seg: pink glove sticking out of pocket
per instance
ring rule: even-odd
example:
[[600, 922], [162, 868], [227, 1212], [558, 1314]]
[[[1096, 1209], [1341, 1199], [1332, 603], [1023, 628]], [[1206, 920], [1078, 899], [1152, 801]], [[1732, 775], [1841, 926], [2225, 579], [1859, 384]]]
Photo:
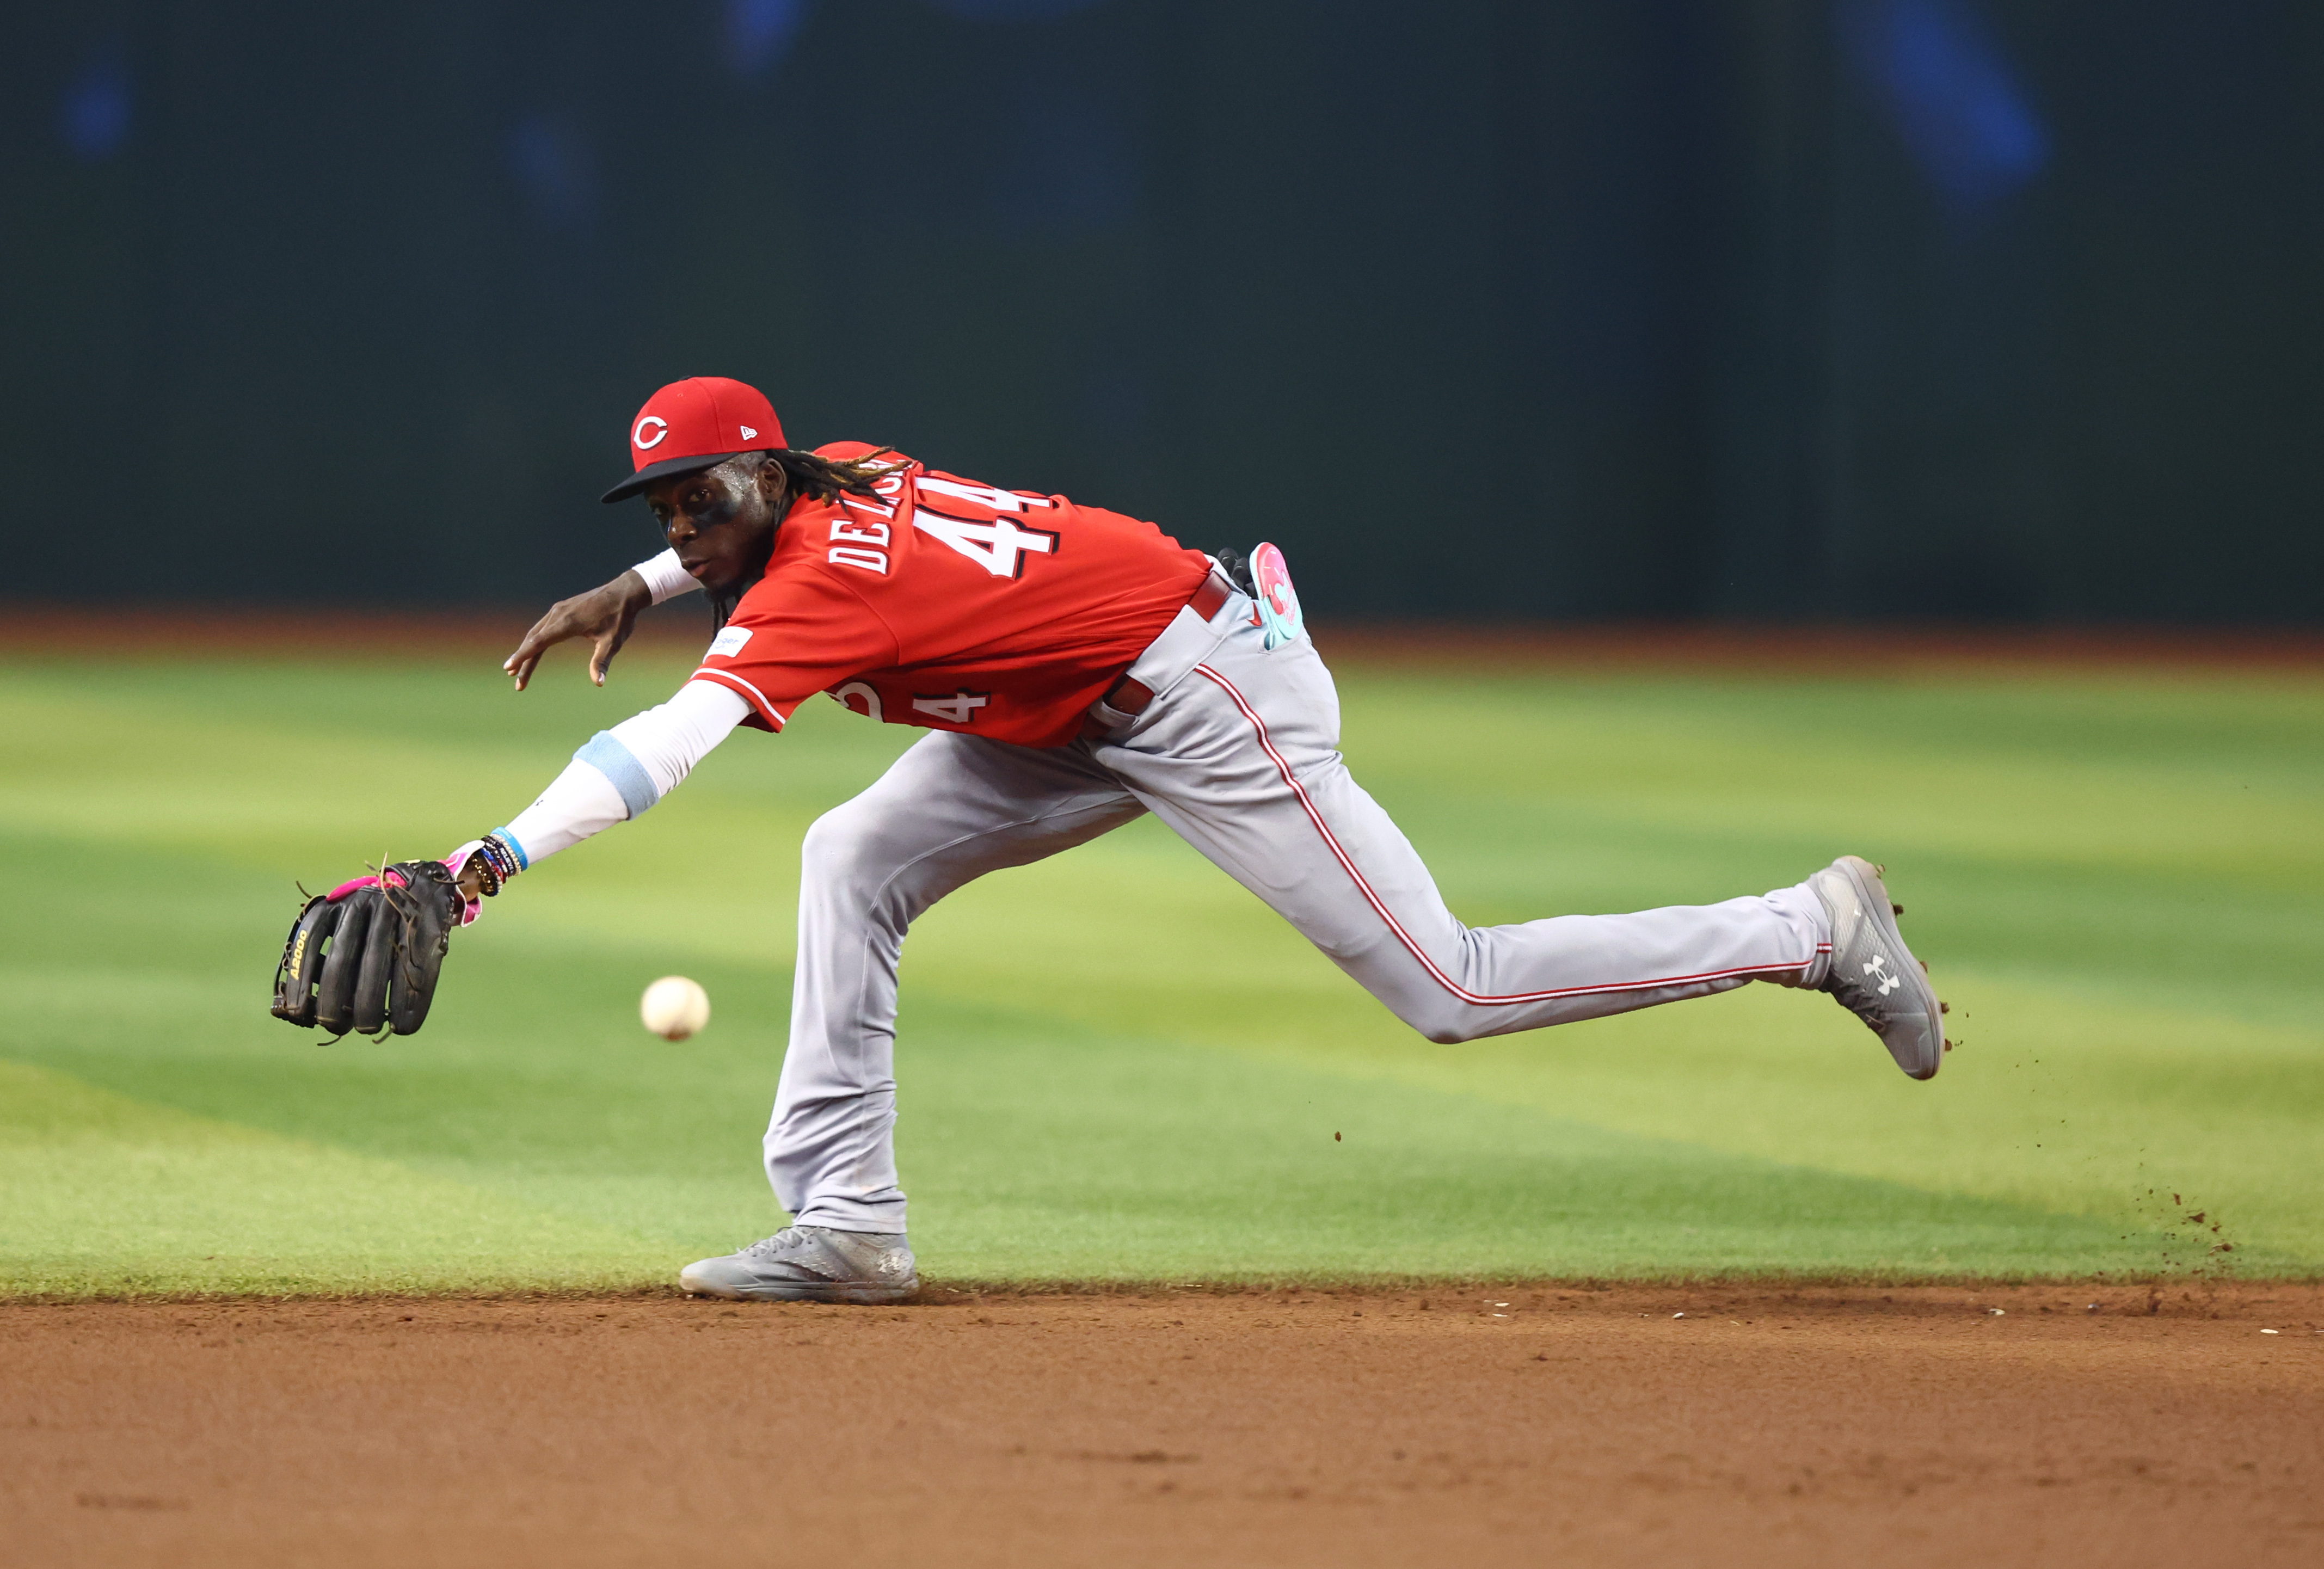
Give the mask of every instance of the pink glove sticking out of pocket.
[[1261, 542], [1254, 550], [1249, 562], [1256, 591], [1257, 608], [1265, 630], [1265, 647], [1269, 651], [1298, 639], [1304, 632], [1304, 614], [1281, 550], [1270, 542]]

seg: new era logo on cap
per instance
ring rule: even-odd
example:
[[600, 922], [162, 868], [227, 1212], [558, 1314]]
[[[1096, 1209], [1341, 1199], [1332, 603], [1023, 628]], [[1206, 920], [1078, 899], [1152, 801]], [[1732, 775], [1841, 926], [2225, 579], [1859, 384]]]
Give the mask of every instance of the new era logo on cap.
[[779, 449], [786, 445], [778, 418], [763, 393], [745, 383], [724, 377], [694, 377], [661, 387], [639, 411], [630, 429], [633, 475], [601, 498], [608, 503], [633, 494], [661, 477], [711, 466], [742, 451]]

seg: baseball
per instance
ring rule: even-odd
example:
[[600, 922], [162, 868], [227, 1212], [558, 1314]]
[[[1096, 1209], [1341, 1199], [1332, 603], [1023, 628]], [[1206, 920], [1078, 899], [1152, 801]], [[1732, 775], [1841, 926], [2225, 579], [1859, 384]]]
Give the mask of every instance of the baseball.
[[710, 1018], [710, 1001], [702, 985], [687, 977], [671, 975], [656, 980], [643, 992], [639, 1011], [646, 1029], [669, 1041], [684, 1040], [703, 1029]]

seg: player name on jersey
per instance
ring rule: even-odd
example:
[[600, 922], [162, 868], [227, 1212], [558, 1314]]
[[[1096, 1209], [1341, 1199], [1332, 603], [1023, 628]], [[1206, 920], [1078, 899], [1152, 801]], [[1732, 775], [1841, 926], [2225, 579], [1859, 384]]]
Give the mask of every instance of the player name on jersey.
[[[893, 467], [874, 486], [876, 499], [849, 494], [829, 503], [801, 501], [786, 516], [764, 576], [744, 595], [694, 678], [724, 684], [750, 701], [754, 725], [779, 730], [805, 697], [821, 690], [874, 720], [970, 732], [1034, 747], [1071, 742], [1088, 707], [1158, 634], [1208, 573], [1209, 562], [1146, 522], [1057, 496], [998, 489], [892, 456]], [[816, 449], [828, 459], [862, 459], [877, 449], [862, 443], [839, 443]]]

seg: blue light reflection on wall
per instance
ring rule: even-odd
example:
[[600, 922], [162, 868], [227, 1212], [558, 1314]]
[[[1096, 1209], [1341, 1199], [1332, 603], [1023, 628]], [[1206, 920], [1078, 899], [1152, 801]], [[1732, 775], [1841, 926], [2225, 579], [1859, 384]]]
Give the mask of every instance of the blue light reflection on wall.
[[1856, 72], [1877, 92], [1912, 157], [1943, 197], [1962, 207], [1980, 207], [2006, 198], [2036, 177], [2051, 161], [2052, 140], [1995, 42], [1960, 0], [1840, 0], [1837, 17], [1843, 46]]
[[558, 228], [584, 227], [595, 219], [598, 205], [598, 186], [595, 161], [586, 142], [573, 125], [553, 115], [534, 113], [519, 123], [509, 134], [508, 153], [512, 175], [536, 216]]
[[727, 0], [725, 10], [725, 44], [727, 65], [738, 75], [751, 78], [763, 74], [784, 59], [808, 14], [807, 0]]
[[78, 158], [93, 162], [108, 159], [125, 146], [132, 126], [133, 98], [126, 64], [117, 53], [109, 51], [100, 57], [65, 89], [60, 106], [60, 128], [66, 145]]

